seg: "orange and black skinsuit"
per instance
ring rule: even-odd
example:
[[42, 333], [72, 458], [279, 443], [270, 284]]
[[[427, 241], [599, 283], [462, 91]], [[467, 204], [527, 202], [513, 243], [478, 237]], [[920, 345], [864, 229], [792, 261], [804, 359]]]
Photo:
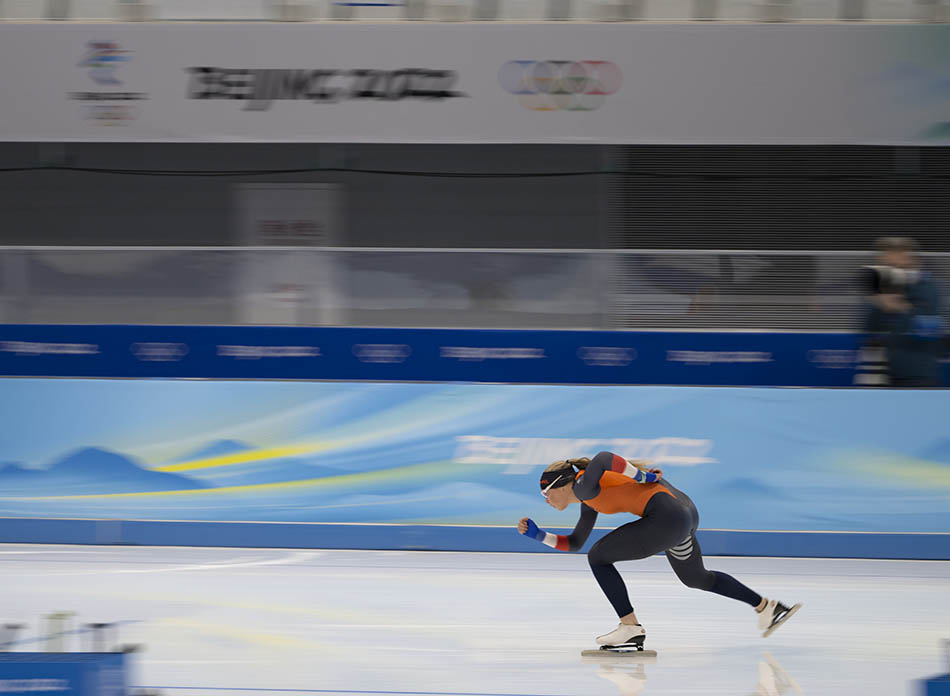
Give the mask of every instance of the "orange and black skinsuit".
[[556, 548], [567, 551], [578, 551], [587, 540], [599, 514], [630, 513], [641, 518], [625, 524], [600, 539], [588, 553], [589, 564], [600, 586], [620, 618], [633, 611], [625, 585], [614, 564], [619, 561], [642, 559], [663, 551], [676, 575], [687, 586], [709, 591], [757, 606], [761, 601], [761, 596], [726, 573], [706, 570], [696, 535], [699, 515], [694, 504], [687, 496], [662, 478], [652, 483], [640, 483], [620, 473], [629, 469], [625, 459], [609, 452], [600, 452], [591, 460], [586, 469], [577, 474], [573, 492], [581, 501], [581, 515], [575, 528], [569, 536], [558, 535]]

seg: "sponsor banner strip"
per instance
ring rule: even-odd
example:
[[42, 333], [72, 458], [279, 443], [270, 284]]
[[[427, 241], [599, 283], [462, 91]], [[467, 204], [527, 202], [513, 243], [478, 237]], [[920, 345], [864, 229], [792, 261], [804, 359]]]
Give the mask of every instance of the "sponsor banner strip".
[[842, 387], [854, 385], [861, 337], [855, 334], [809, 333], [725, 333], [411, 329], [284, 327], [9, 325], [0, 327], [0, 376], [147, 377], [325, 380], [437, 381], [524, 383], [713, 385]]

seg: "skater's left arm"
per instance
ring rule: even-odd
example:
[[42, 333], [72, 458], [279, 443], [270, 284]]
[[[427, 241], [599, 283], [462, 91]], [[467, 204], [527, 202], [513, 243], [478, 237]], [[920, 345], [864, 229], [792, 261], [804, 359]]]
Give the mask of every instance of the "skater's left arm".
[[530, 518], [523, 518], [519, 521], [518, 530], [521, 534], [531, 537], [552, 548], [563, 551], [577, 551], [581, 549], [588, 539], [596, 521], [598, 513], [587, 505], [582, 503], [580, 517], [573, 531], [568, 535], [559, 535], [551, 533], [539, 528]]
[[639, 483], [654, 483], [662, 478], [662, 470], [648, 468], [642, 463], [635, 460], [631, 461], [610, 452], [601, 451], [591, 460], [577, 480], [574, 487], [574, 494], [581, 500], [589, 500], [597, 496], [600, 492], [600, 479], [605, 472], [610, 471], [626, 476]]

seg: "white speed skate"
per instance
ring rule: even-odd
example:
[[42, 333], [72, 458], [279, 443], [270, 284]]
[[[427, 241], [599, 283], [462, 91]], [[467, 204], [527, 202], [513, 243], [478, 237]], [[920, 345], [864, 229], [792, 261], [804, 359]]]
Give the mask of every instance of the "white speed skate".
[[620, 623], [614, 631], [596, 638], [596, 642], [600, 646], [598, 650], [584, 650], [581, 654], [586, 657], [596, 657], [610, 655], [623, 655], [643, 657], [656, 657], [656, 651], [644, 650], [645, 630], [640, 624], [632, 625]]
[[614, 631], [596, 638], [597, 644], [606, 646], [617, 647], [623, 645], [642, 645], [645, 639], [645, 629], [639, 624], [625, 624], [621, 623]]
[[767, 637], [771, 634], [794, 614], [802, 605], [798, 603], [790, 607], [787, 606], [778, 601], [774, 600], [768, 600], [764, 609], [758, 613], [758, 628], [763, 631], [762, 637]]

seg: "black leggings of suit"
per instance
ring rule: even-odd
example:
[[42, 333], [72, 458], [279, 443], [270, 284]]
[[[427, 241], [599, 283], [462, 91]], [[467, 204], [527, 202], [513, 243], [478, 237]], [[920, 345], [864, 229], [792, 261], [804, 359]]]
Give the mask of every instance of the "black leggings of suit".
[[589, 550], [588, 559], [595, 578], [620, 618], [634, 612], [624, 583], [614, 564], [621, 561], [642, 559], [664, 551], [675, 574], [686, 586], [716, 593], [757, 607], [762, 597], [729, 575], [721, 572], [707, 570], [704, 566], [702, 554], [695, 534], [698, 524], [698, 513], [692, 501], [684, 494], [674, 488], [676, 498], [662, 492], [656, 493], [648, 502], [640, 519], [624, 525], [603, 537]]

